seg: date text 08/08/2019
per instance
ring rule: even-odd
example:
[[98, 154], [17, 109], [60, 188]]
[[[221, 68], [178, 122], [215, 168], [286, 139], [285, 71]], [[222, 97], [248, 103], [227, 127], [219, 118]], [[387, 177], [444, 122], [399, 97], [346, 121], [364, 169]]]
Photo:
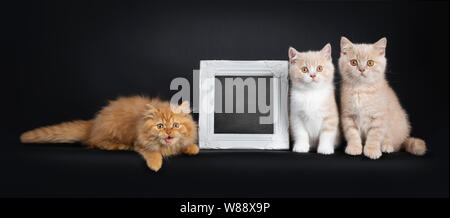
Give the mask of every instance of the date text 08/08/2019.
[[180, 213], [205, 213], [211, 215], [215, 210], [220, 211], [227, 213], [265, 213], [270, 207], [270, 203], [264, 203], [260, 202], [256, 203], [247, 202], [243, 203], [223, 203], [223, 207], [217, 206], [216, 208], [214, 204], [193, 204], [189, 202], [185, 204], [180, 204]]

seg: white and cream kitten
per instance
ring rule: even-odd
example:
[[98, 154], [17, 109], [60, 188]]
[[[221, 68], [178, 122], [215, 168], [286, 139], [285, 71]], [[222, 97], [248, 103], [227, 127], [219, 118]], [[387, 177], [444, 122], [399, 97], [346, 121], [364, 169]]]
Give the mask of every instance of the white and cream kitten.
[[317, 149], [317, 152], [323, 154], [333, 154], [335, 148], [339, 142], [339, 118], [337, 105], [335, 100], [333, 79], [334, 77], [334, 68], [331, 56], [331, 46], [328, 44], [320, 51], [297, 52], [293, 47], [289, 48], [290, 72], [291, 85], [290, 98], [290, 121], [291, 131], [294, 141], [293, 152], [308, 152], [312, 149]]
[[423, 155], [427, 149], [423, 140], [409, 137], [410, 127], [407, 114], [401, 106], [395, 93], [389, 85], [385, 78], [386, 61], [385, 54], [385, 50], [387, 42], [386, 38], [382, 38], [377, 42], [373, 44], [354, 44], [344, 37], [341, 37], [341, 55], [339, 61], [339, 69], [342, 76], [341, 97], [341, 118], [342, 126], [347, 143], [346, 153], [352, 155], [360, 155], [362, 152], [366, 156], [372, 159], [378, 159], [382, 154], [382, 152], [389, 153], [397, 151], [402, 148], [411, 153], [417, 155]]

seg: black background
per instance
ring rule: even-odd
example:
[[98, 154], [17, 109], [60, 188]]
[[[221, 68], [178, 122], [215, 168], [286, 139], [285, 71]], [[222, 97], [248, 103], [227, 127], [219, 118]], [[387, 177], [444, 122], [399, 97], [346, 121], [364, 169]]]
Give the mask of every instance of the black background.
[[[2, 139], [0, 157], [0, 196], [106, 196], [191, 197], [290, 197], [335, 196], [448, 196], [448, 2], [398, 1], [242, 1], [16, 1], [2, 5], [4, 60], [2, 75], [3, 100]], [[177, 76], [192, 79], [192, 69], [198, 69], [200, 60], [209, 59], [250, 60], [287, 60], [288, 47], [293, 46], [299, 51], [320, 49], [329, 41], [332, 46], [332, 54], [335, 64], [339, 55], [339, 39], [344, 35], [354, 42], [374, 42], [384, 36], [388, 38], [387, 56], [388, 60], [387, 77], [408, 113], [413, 127], [412, 135], [426, 139], [430, 151], [424, 158], [402, 153], [386, 155], [376, 162], [362, 157], [349, 157], [339, 150], [335, 156], [262, 151], [202, 151], [198, 157], [173, 157], [166, 160], [161, 171], [156, 174], [149, 171], [140, 157], [132, 152], [111, 152], [82, 149], [80, 145], [22, 145], [18, 139], [21, 132], [41, 126], [76, 119], [90, 119], [107, 101], [120, 95], [143, 94], [168, 98], [174, 93], [169, 88], [170, 81]], [[336, 85], [341, 80], [337, 74]]]

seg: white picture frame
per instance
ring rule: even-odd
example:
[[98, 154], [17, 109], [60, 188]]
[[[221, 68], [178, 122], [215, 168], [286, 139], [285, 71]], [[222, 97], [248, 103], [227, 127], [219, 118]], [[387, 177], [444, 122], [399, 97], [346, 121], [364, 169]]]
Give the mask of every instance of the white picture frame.
[[[288, 61], [239, 61], [217, 60], [204, 60], [200, 62], [199, 85], [199, 147], [202, 149], [258, 149], [289, 150], [289, 130], [288, 107], [288, 92], [289, 88], [288, 75]], [[214, 133], [214, 116], [215, 76], [271, 76], [273, 79], [273, 127], [274, 127], [273, 134], [220, 134]]]

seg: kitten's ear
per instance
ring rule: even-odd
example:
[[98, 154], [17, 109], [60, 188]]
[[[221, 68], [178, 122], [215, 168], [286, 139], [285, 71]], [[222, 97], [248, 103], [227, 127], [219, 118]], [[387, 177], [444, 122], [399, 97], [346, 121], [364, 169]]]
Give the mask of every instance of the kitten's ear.
[[385, 54], [385, 50], [387, 45], [387, 41], [386, 37], [381, 38], [380, 40], [373, 44], [374, 48], [376, 49], [379, 54], [379, 55], [383, 55]]
[[293, 47], [289, 47], [288, 56], [289, 56], [289, 60], [291, 64], [295, 63], [295, 59], [298, 53], [298, 51], [294, 48]]
[[190, 103], [189, 101], [183, 101], [181, 105], [179, 107], [181, 111], [181, 112], [189, 114], [190, 112], [191, 114]]
[[331, 60], [331, 47], [330, 43], [329, 43], [325, 45], [320, 52], [321, 52], [323, 56], [327, 58], [327, 60]]
[[146, 118], [150, 118], [150, 119], [154, 117], [157, 111], [157, 110], [154, 106], [150, 104], [146, 104], [146, 109], [144, 113], [144, 117]]
[[182, 104], [176, 106], [172, 108], [173, 112], [176, 113], [182, 113], [187, 114], [191, 113], [190, 105], [189, 101], [183, 101]]
[[346, 37], [342, 36], [341, 39], [340, 43], [341, 49], [341, 53], [345, 55], [353, 48], [353, 43], [348, 39]]

